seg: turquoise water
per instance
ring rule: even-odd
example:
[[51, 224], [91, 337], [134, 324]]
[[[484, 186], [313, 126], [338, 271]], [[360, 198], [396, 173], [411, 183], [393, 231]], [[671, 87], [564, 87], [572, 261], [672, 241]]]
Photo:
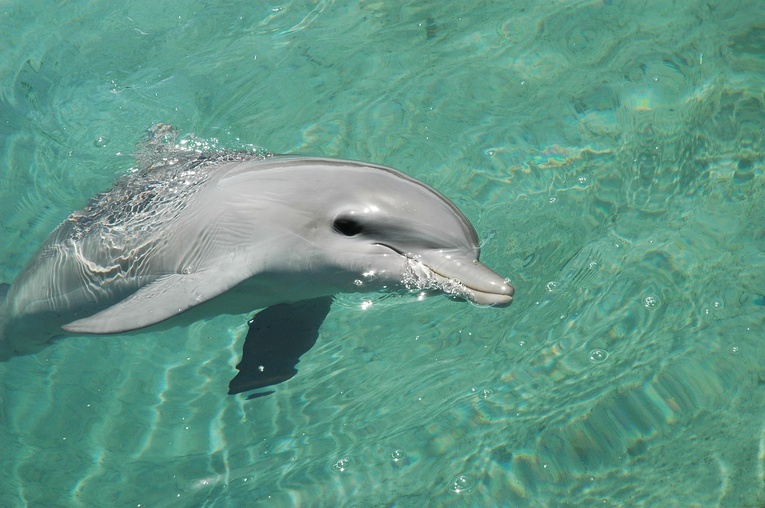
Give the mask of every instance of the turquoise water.
[[300, 360], [299, 374], [262, 399], [226, 395], [247, 327], [243, 320], [226, 317], [160, 333], [102, 339], [72, 337], [42, 352], [0, 364], [0, 506], [605, 506], [762, 506], [765, 502], [765, 346], [765, 27], [763, 2], [653, 1], [473, 2], [122, 2], [4, 2], [0, 8], [0, 236], [0, 281], [10, 281], [56, 224], [134, 165], [135, 144], [149, 125], [163, 121], [220, 147], [261, 146], [273, 152], [333, 156], [373, 161], [396, 167], [438, 188], [466, 211], [485, 242], [481, 259], [516, 285], [516, 302], [508, 309], [484, 309], [439, 297], [417, 302], [412, 296], [342, 295], [325, 322], [317, 345]]

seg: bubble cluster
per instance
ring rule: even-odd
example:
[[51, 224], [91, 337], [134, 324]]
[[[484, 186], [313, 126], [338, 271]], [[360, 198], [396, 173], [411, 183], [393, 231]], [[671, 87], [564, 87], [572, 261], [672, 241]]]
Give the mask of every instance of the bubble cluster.
[[711, 315], [724, 308], [724, 302], [721, 300], [714, 300], [710, 306], [705, 308], [703, 312], [704, 312], [705, 315]]
[[662, 303], [659, 297], [655, 295], [647, 295], [643, 300], [643, 306], [649, 310], [654, 310], [661, 306]]
[[412, 291], [437, 290], [449, 295], [465, 299], [469, 301], [473, 301], [473, 296], [470, 290], [464, 286], [461, 282], [455, 279], [440, 277], [417, 259], [413, 257], [407, 257], [404, 273], [401, 281], [405, 288]]

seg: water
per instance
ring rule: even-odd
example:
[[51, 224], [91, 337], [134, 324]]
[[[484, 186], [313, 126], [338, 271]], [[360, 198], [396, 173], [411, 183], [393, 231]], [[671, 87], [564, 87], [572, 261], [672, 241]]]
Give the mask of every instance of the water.
[[765, 297], [765, 137], [765, 6], [760, 2], [631, 2], [610, 0], [592, 2], [291, 2], [237, 5], [201, 2], [67, 2], [56, 5], [12, 1], [3, 3], [0, 69], [0, 281], [10, 281], [51, 229], [135, 164], [130, 155], [146, 127], [162, 121], [227, 150], [256, 145], [276, 153], [339, 156], [385, 163], [430, 183], [454, 200], [472, 219], [484, 241], [482, 260], [513, 280], [517, 299], [509, 309], [484, 309], [440, 297], [344, 295], [335, 303], [315, 347], [301, 359], [298, 376], [277, 387], [275, 395], [252, 400], [226, 395], [247, 324], [225, 317], [157, 334], [102, 339], [72, 338], [36, 354], [0, 364], [0, 506], [472, 506], [761, 506], [765, 501], [765, 398], [763, 384]]

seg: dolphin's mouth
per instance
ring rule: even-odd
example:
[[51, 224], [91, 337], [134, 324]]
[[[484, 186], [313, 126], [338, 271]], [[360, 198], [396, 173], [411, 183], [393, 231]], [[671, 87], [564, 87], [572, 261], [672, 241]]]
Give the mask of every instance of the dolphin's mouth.
[[504, 278], [476, 260], [454, 252], [437, 250], [418, 255], [403, 252], [388, 245], [379, 244], [396, 252], [407, 260], [402, 282], [410, 290], [437, 290], [452, 296], [463, 298], [478, 305], [495, 306], [507, 306], [513, 302], [514, 288]]
[[[407, 257], [407, 268], [403, 283], [408, 289], [423, 290], [435, 289], [452, 296], [463, 298], [478, 305], [495, 306], [500, 307], [510, 305], [513, 299], [514, 288], [501, 277], [493, 272], [484, 265], [476, 262], [473, 266], [476, 270], [478, 277], [457, 277], [453, 274], [442, 273], [418, 259]], [[495, 280], [490, 282], [485, 279], [486, 272], [491, 272]]]

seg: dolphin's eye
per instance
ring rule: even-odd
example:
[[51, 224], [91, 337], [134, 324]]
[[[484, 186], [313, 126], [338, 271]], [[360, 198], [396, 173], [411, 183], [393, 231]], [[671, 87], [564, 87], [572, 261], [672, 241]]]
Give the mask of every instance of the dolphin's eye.
[[354, 236], [362, 232], [363, 228], [362, 224], [356, 220], [352, 218], [346, 217], [339, 217], [334, 220], [333, 225], [334, 230], [344, 235], [349, 237]]

